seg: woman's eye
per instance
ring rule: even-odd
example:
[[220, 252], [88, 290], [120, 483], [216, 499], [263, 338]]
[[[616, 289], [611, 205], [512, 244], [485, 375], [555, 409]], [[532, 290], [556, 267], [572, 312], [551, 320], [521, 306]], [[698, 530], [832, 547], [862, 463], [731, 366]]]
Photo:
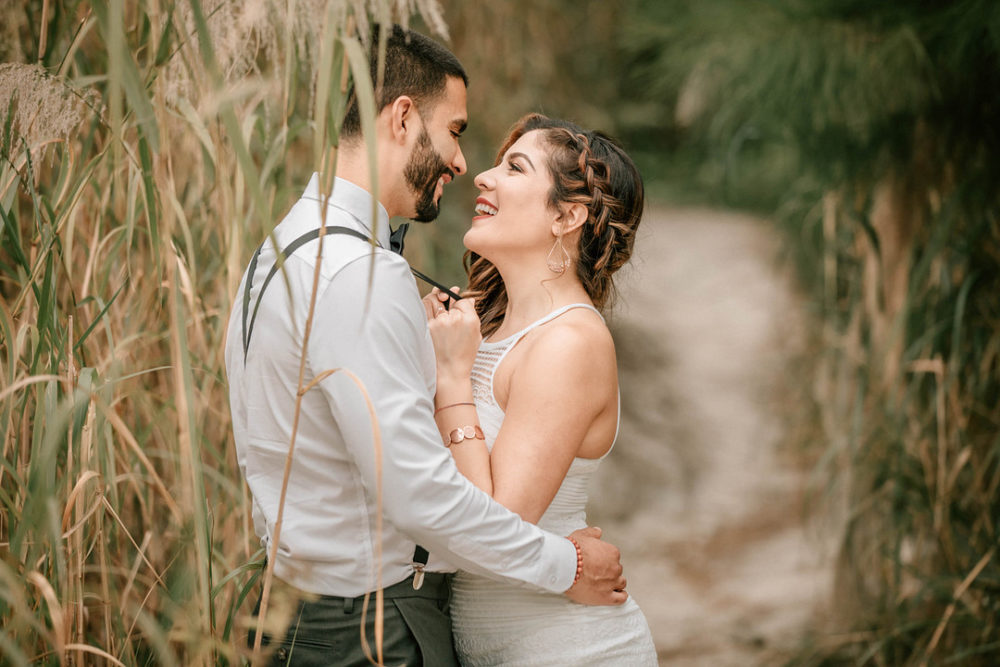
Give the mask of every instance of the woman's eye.
[[510, 170], [515, 171], [519, 173], [523, 173], [523, 169], [518, 165], [514, 163], [509, 163], [509, 166]]

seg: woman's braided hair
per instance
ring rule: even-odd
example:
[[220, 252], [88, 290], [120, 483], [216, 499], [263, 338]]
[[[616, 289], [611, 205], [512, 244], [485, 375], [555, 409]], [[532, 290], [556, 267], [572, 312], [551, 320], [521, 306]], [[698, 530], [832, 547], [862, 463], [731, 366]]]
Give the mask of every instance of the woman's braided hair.
[[[547, 162], [553, 181], [548, 204], [557, 211], [562, 204], [581, 203], [588, 209], [588, 218], [582, 228], [577, 249], [577, 275], [595, 306], [600, 310], [609, 305], [615, 295], [612, 275], [626, 263], [630, 257], [644, 205], [644, 191], [641, 177], [634, 163], [615, 141], [603, 133], [584, 130], [575, 124], [537, 114], [529, 114], [520, 119], [510, 131], [498, 153], [495, 164], [499, 164], [507, 151], [522, 135], [535, 130], [541, 131], [550, 150]], [[496, 266], [470, 250], [464, 256], [469, 282], [466, 294], [475, 297], [484, 335], [492, 334], [501, 324], [507, 304], [506, 290]]]

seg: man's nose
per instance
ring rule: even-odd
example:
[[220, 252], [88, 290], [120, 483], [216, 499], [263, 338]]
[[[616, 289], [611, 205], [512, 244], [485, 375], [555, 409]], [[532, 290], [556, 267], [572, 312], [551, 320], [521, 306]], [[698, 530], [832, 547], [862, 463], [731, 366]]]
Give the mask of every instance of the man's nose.
[[463, 153], [461, 147], [459, 147], [451, 166], [456, 175], [461, 175], [467, 172], [467, 164]]

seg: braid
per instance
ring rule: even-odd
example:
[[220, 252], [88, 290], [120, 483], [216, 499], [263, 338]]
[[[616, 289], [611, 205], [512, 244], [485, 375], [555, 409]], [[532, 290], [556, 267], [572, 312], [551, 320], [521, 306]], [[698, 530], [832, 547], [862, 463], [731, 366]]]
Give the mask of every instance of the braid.
[[[554, 210], [572, 202], [586, 206], [588, 217], [581, 230], [577, 252], [576, 273], [596, 308], [608, 306], [614, 291], [612, 275], [624, 265], [631, 255], [636, 230], [641, 218], [644, 199], [642, 180], [634, 164], [622, 148], [609, 137], [599, 132], [588, 132], [571, 123], [548, 118], [539, 114], [528, 114], [515, 125], [498, 153], [495, 164], [499, 164], [507, 150], [523, 135], [534, 130], [541, 131], [552, 148], [547, 164], [554, 183], [547, 202]], [[507, 294], [499, 272], [489, 261], [470, 251], [466, 253], [464, 262], [469, 279], [466, 295], [476, 297], [484, 336], [500, 327], [507, 303]]]
[[[579, 147], [577, 167], [582, 177], [584, 189], [589, 196], [588, 207], [588, 220], [581, 234], [577, 267], [578, 276], [598, 308], [606, 306], [615, 289], [611, 277], [630, 258], [639, 216], [630, 216], [623, 198], [616, 195], [608, 158], [625, 154], [605, 135], [591, 132], [594, 142], [586, 134], [578, 133], [574, 137]], [[603, 154], [595, 155], [595, 145]]]

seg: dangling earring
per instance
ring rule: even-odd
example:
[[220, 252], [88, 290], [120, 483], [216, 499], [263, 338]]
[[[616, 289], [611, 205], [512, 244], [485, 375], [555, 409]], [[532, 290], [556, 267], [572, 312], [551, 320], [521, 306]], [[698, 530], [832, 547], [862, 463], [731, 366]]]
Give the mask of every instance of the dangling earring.
[[561, 234], [557, 238], [546, 258], [546, 264], [549, 270], [558, 275], [562, 275], [571, 264], [571, 259], [568, 252], [563, 245]]

